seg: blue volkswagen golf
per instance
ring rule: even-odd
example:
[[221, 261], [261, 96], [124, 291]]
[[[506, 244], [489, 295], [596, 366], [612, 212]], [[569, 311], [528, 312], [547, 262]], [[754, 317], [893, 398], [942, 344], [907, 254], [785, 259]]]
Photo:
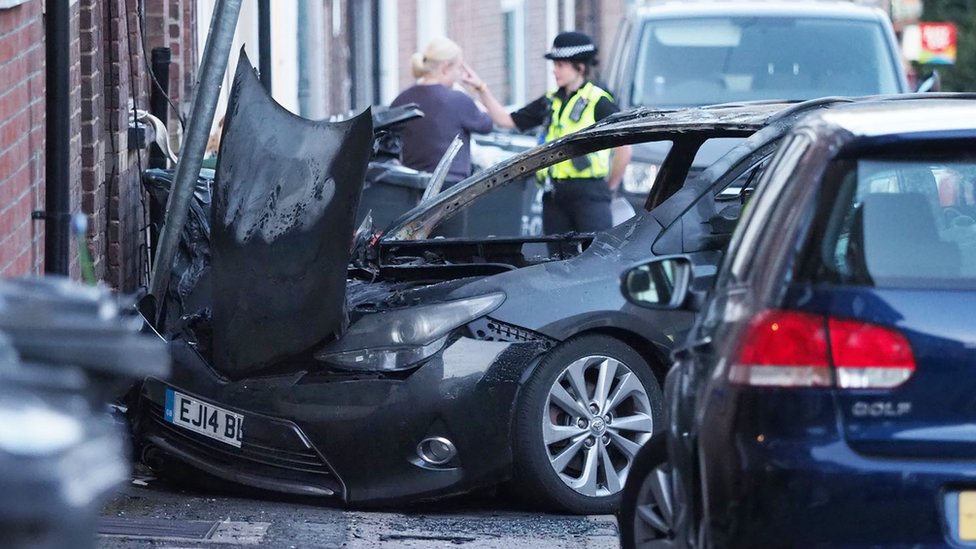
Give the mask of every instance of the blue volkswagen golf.
[[628, 480], [620, 520], [623, 546], [783, 546], [889, 544], [976, 546], [976, 102], [970, 97], [855, 103], [806, 117], [787, 137], [746, 207], [707, 299], [699, 297], [688, 261], [682, 257], [659, 258], [625, 273], [621, 288], [631, 301], [652, 308], [697, 309], [701, 312], [665, 383], [670, 428], [641, 451]]

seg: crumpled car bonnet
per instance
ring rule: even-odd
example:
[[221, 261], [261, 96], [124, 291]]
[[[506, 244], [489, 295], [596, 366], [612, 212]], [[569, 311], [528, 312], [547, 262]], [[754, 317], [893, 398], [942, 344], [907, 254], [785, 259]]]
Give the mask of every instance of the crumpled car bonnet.
[[220, 146], [211, 213], [213, 317], [213, 367], [234, 378], [271, 366], [276, 361], [302, 352], [340, 332], [343, 327], [346, 278], [354, 222], [373, 139], [371, 117], [368, 109], [352, 118], [336, 123], [306, 120], [285, 110], [267, 95], [243, 50], [232, 85]]

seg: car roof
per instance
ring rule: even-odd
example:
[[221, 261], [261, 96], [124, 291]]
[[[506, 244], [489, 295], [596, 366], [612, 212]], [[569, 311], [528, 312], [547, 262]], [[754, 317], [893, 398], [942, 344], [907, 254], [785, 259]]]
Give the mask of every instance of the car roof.
[[772, 17], [837, 18], [866, 20], [875, 19], [884, 14], [879, 9], [867, 6], [859, 5], [849, 1], [743, 1], [717, 1], [713, 0], [703, 1], [674, 0], [640, 7], [635, 12], [639, 18], [654, 19], [665, 18], [714, 17], [727, 16]]
[[976, 94], [940, 94], [936, 96], [917, 96], [900, 101], [850, 103], [831, 110], [814, 114], [800, 125], [819, 125], [830, 131], [842, 131], [854, 138], [874, 138], [899, 135], [967, 130], [976, 130]]

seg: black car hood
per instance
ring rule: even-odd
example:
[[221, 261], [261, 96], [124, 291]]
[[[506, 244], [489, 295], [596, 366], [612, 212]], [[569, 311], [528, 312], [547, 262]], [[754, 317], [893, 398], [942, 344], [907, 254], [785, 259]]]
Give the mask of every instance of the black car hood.
[[370, 110], [338, 123], [305, 120], [288, 112], [267, 95], [243, 51], [235, 74], [222, 135], [211, 209], [213, 321], [213, 367], [233, 378], [259, 370], [283, 358], [300, 353], [342, 331], [345, 316], [346, 267], [350, 259], [350, 243], [373, 138]]

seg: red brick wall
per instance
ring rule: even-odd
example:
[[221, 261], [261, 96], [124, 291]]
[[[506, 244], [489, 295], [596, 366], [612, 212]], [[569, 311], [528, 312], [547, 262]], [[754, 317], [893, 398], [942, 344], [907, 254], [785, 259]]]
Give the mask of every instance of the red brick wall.
[[106, 235], [107, 219], [106, 215], [105, 162], [104, 120], [105, 98], [104, 61], [102, 47], [103, 42], [104, 16], [102, 3], [92, 0], [83, 0], [80, 4], [79, 31], [81, 42], [79, 54], [81, 71], [80, 82], [81, 110], [80, 116], [81, 162], [81, 173], [80, 210], [89, 217], [88, 246], [92, 254], [96, 275], [100, 278], [105, 278], [105, 256], [107, 248]]
[[114, 287], [129, 292], [141, 283], [140, 274], [145, 265], [141, 247], [143, 219], [141, 187], [138, 178], [148, 156], [147, 150], [128, 151], [128, 128], [132, 105], [146, 110], [148, 104], [143, 85], [132, 77], [144, 72], [138, 41], [133, 48], [131, 37], [138, 37], [135, 1], [128, 5], [125, 0], [80, 0], [80, 32], [82, 45], [79, 54], [82, 70], [79, 89], [81, 101], [79, 126], [81, 183], [77, 200], [71, 199], [89, 218], [88, 246], [93, 255], [96, 277]]
[[31, 220], [31, 211], [44, 209], [44, 177], [45, 167], [44, 144], [44, 80], [45, 52], [42, 38], [43, 26], [40, 2], [29, 2], [10, 9], [0, 9], [0, 89], [0, 277], [42, 273], [43, 269], [44, 247], [44, 222]]
[[151, 50], [163, 46], [171, 49], [170, 75], [168, 85], [169, 97], [178, 108], [178, 113], [171, 104], [168, 114], [167, 126], [171, 137], [171, 143], [174, 147], [178, 146], [182, 132], [179, 116], [188, 114], [194, 86], [198, 55], [195, 32], [197, 17], [194, 0], [145, 0], [145, 11], [146, 53], [151, 62]]
[[[491, 88], [500, 101], [504, 101], [504, 90], [508, 87], [505, 59], [503, 17], [499, 2], [487, 2], [476, 0], [456, 0], [448, 3], [447, 35], [463, 49], [465, 58], [468, 63]], [[405, 67], [409, 75], [409, 58]]]
[[[78, 177], [72, 184], [72, 211], [81, 211], [89, 217], [88, 245], [93, 255], [97, 278], [115, 288], [130, 291], [147, 282], [148, 265], [145, 229], [147, 225], [146, 197], [140, 182], [140, 173], [148, 166], [149, 150], [129, 142], [128, 129], [134, 109], [149, 110], [149, 79], [143, 52], [159, 46], [171, 47], [174, 65], [170, 69], [170, 95], [179, 110], [190, 100], [186, 91], [196, 66], [194, 6], [192, 0], [145, 0], [145, 23], [140, 25], [137, 0], [78, 0], [77, 39], [72, 50], [77, 61], [72, 71], [72, 127], [76, 132], [71, 147]], [[178, 142], [179, 122], [171, 107], [170, 128]], [[78, 277], [78, 262], [72, 255], [71, 274]], [[144, 45], [140, 33], [144, 27], [147, 35]]]
[[[448, 0], [447, 35], [462, 47], [467, 61], [489, 85], [500, 99], [507, 84], [507, 68], [505, 64], [503, 14], [500, 3], [481, 0]], [[531, 100], [545, 93], [551, 67], [542, 56], [551, 46], [547, 33], [547, 0], [524, 0], [524, 28], [526, 100]], [[577, 29], [595, 36], [599, 41], [600, 55], [603, 65], [611, 53], [614, 35], [626, 8], [626, 0], [576, 0]], [[399, 0], [397, 7], [399, 56], [398, 61], [400, 90], [414, 83], [410, 68], [410, 57], [417, 49], [417, 0]], [[557, 1], [556, 6], [561, 15], [562, 3]]]
[[598, 78], [601, 70], [606, 68], [610, 57], [613, 53], [614, 41], [620, 24], [626, 13], [626, 0], [586, 0], [578, 2], [577, 23], [577, 29], [590, 35], [596, 42], [599, 49], [599, 64], [596, 71]]

